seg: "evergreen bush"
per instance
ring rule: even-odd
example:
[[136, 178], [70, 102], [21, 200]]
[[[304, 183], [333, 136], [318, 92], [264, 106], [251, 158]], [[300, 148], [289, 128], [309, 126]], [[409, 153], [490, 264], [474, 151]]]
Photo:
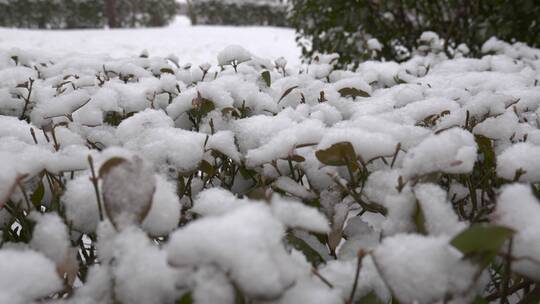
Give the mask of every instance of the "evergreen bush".
[[272, 1], [246, 1], [200, 0], [191, 3], [191, 18], [193, 24], [234, 25], [259, 25], [288, 26], [287, 15], [287, 5], [280, 2]]
[[[411, 57], [412, 51], [418, 48], [421, 43], [417, 38], [425, 31], [432, 31], [440, 34], [443, 44], [441, 49], [451, 56], [455, 55], [455, 50], [461, 44], [467, 45], [471, 55], [478, 56], [481, 52], [481, 45], [492, 36], [509, 41], [521, 41], [533, 46], [540, 46], [540, 24], [538, 20], [540, 9], [536, 0], [524, 0], [520, 1], [506, 0], [483, 1], [479, 0], [389, 0], [385, 1], [371, 0], [334, 1], [320, 0], [291, 0], [290, 24], [298, 30], [297, 40], [307, 59], [316, 53], [340, 53], [340, 64], [357, 63], [370, 58], [404, 60]], [[377, 44], [369, 43], [371, 38], [376, 38], [380, 43], [380, 52]]]
[[[78, 28], [101, 28], [107, 23], [104, 8], [104, 0], [59, 0], [43, 1], [21, 0], [2, 0], [0, 4], [0, 26], [7, 27], [53, 29]], [[174, 0], [117, 0], [116, 3], [119, 27], [126, 27], [163, 26], [170, 22], [176, 14], [176, 4]]]

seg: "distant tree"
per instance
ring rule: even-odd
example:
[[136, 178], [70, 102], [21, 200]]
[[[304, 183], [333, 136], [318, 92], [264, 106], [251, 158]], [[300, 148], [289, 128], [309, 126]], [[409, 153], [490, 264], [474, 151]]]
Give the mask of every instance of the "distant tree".
[[27, 0], [0, 0], [0, 26], [10, 27], [59, 29], [64, 28], [100, 28], [107, 24], [111, 28], [128, 27], [163, 26], [173, 20], [176, 14], [176, 0], [49, 0], [45, 1]]
[[116, 0], [116, 8], [119, 27], [137, 27], [150, 26], [157, 27], [167, 25], [176, 15], [177, 6], [175, 0]]
[[287, 26], [287, 12], [288, 6], [280, 0], [246, 0], [242, 1], [232, 0], [198, 0], [189, 2], [190, 18], [193, 24], [210, 24], [233, 25], [260, 25], [283, 26]]
[[118, 27], [117, 21], [116, 4], [116, 0], [105, 0], [105, 14], [107, 18], [109, 27], [114, 28]]

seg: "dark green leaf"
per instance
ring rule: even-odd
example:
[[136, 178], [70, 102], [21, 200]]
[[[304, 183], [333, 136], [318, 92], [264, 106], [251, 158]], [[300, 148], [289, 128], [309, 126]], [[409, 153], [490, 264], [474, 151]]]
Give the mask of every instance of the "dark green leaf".
[[395, 83], [398, 84], [403, 84], [408, 83], [402, 79], [397, 75], [396, 74], [393, 78]]
[[244, 166], [240, 166], [239, 169], [239, 171], [243, 178], [248, 179], [252, 178], [252, 177], [257, 175], [257, 172], [253, 170], [249, 169]]
[[266, 83], [267, 87], [270, 87], [271, 85], [271, 75], [269, 71], [263, 71], [261, 74], [261, 76], [265, 82], [265, 85]]
[[475, 225], [465, 230], [455, 237], [454, 237], [450, 243], [464, 254], [466, 255], [498, 252], [503, 243], [513, 235], [514, 231], [508, 227], [489, 225]]
[[178, 178], [177, 192], [181, 199], [186, 189], [186, 185], [184, 179], [184, 177], [180, 176]]
[[292, 155], [287, 158], [282, 159], [285, 160], [286, 160], [290, 159], [291, 161], [300, 162], [304, 162], [305, 160], [305, 158], [303, 156], [295, 154]]
[[384, 304], [386, 303], [379, 299], [374, 291], [372, 291], [365, 295], [355, 302], [355, 304]]
[[414, 222], [418, 233], [425, 235], [427, 235], [428, 234], [425, 221], [425, 217], [423, 211], [419, 202], [417, 200], [416, 205], [416, 210], [414, 216]]
[[481, 297], [479, 296], [477, 296], [475, 300], [471, 303], [474, 304], [489, 304], [489, 302]]
[[35, 191], [33, 193], [31, 197], [31, 200], [34, 206], [39, 206], [41, 203], [44, 196], [45, 190], [44, 186], [43, 181], [40, 180], [39, 184]]
[[201, 171], [208, 175], [208, 176], [212, 176], [214, 174], [215, 170], [213, 166], [207, 161], [206, 160], [202, 160], [199, 167]]
[[185, 294], [175, 303], [178, 304], [192, 304], [193, 302], [193, 300], [191, 292]]
[[314, 249], [308, 245], [305, 241], [297, 237], [296, 237], [292, 232], [287, 234], [286, 239], [291, 246], [300, 251], [306, 256], [307, 260], [313, 264], [315, 266], [325, 262], [321, 255]]
[[161, 68], [160, 71], [162, 73], [166, 73], [173, 74], [174, 76], [174, 71], [170, 68]]
[[495, 167], [496, 165], [496, 158], [491, 139], [481, 135], [475, 135], [475, 139], [480, 151], [484, 157], [484, 163], [489, 166], [491, 167]]
[[234, 288], [235, 294], [235, 304], [245, 304], [246, 302], [245, 297], [240, 289], [235, 284]]
[[210, 112], [215, 109], [215, 107], [214, 103], [210, 100], [199, 96], [193, 100], [193, 109], [189, 111], [192, 113], [190, 114], [199, 115], [201, 118]]
[[323, 150], [319, 150], [315, 153], [318, 160], [322, 163], [326, 165], [333, 166], [342, 166], [346, 165], [351, 162], [356, 160], [356, 154], [354, 148], [351, 143], [347, 142], [341, 142], [335, 144], [328, 148]]
[[203, 116], [207, 114], [213, 110], [215, 109], [214, 103], [211, 101], [207, 99], [203, 99], [203, 102], [201, 108], [201, 113]]
[[491, 264], [497, 255], [501, 247], [514, 233], [512, 229], [500, 226], [497, 226], [484, 224], [472, 226], [455, 237], [450, 243], [464, 254], [466, 259], [470, 260], [484, 268]]
[[370, 97], [370, 94], [362, 90], [354, 88], [352, 88], [346, 87], [348, 88], [343, 88], [339, 90], [339, 93], [344, 97], [354, 97], [352, 98], [361, 97]]

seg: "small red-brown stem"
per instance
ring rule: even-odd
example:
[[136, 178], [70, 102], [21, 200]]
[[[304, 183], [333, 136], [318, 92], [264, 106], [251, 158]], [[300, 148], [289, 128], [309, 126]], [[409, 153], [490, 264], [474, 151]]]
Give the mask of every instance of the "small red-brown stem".
[[366, 254], [361, 248], [358, 252], [357, 257], [357, 265], [355, 275], [355, 277], [352, 288], [351, 293], [347, 302], [345, 303], [352, 304], [353, 302], [355, 293], [356, 293], [357, 286], [359, 278], [362, 262], [362, 261]]
[[104, 219], [101, 201], [101, 199], [98, 186], [98, 179], [96, 176], [94, 168], [93, 159], [90, 154], [88, 157], [88, 161], [90, 166], [90, 169], [92, 176], [90, 179], [94, 187], [95, 192], [97, 200], [98, 207], [99, 213], [100, 221], [103, 221]]

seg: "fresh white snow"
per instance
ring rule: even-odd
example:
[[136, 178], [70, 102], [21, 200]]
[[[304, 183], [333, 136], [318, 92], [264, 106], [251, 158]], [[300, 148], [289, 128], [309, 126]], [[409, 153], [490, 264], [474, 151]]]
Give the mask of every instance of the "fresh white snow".
[[180, 63], [201, 64], [205, 62], [217, 63], [216, 55], [225, 47], [231, 45], [240, 45], [252, 53], [263, 58], [276, 59], [283, 55], [292, 66], [300, 64], [300, 51], [295, 42], [295, 33], [293, 29], [268, 27], [199, 26], [191, 26], [189, 20], [183, 16], [179, 16], [171, 25], [163, 28], [101, 30], [70, 30], [48, 31], [0, 28], [0, 49], [20, 48], [26, 51], [32, 51], [56, 57], [77, 53], [109, 56], [113, 57], [138, 56], [145, 50], [152, 56], [167, 56], [172, 54], [178, 57]]
[[[403, 303], [437, 303], [452, 295], [454, 303], [468, 303], [488, 285], [486, 272], [451, 244], [452, 238], [467, 229], [476, 218], [513, 229], [513, 272], [538, 280], [540, 206], [530, 184], [539, 183], [540, 111], [540, 49], [490, 39], [484, 47], [496, 53], [478, 58], [446, 58], [444, 53], [419, 53], [404, 63], [367, 61], [354, 71], [337, 70], [332, 64], [338, 54], [321, 55], [313, 64], [300, 66], [290, 29], [174, 26], [162, 29], [44, 32], [0, 29], [0, 91], [0, 221], [9, 235], [0, 234], [0, 302], [29, 303], [71, 287], [78, 262], [89, 263], [87, 281], [76, 280], [74, 294], [68, 299], [46, 299], [55, 304], [68, 303], [173, 303], [189, 292], [196, 303], [234, 303], [237, 292], [259, 303], [344, 303], [372, 294], [386, 302], [393, 296]], [[428, 32], [420, 38], [434, 50], [440, 47], [440, 38]], [[96, 263], [87, 255], [95, 245]], [[62, 276], [67, 276], [68, 286], [62, 286]], [[138, 56], [145, 48], [151, 56]], [[92, 35], [104, 38], [92, 43]]]

